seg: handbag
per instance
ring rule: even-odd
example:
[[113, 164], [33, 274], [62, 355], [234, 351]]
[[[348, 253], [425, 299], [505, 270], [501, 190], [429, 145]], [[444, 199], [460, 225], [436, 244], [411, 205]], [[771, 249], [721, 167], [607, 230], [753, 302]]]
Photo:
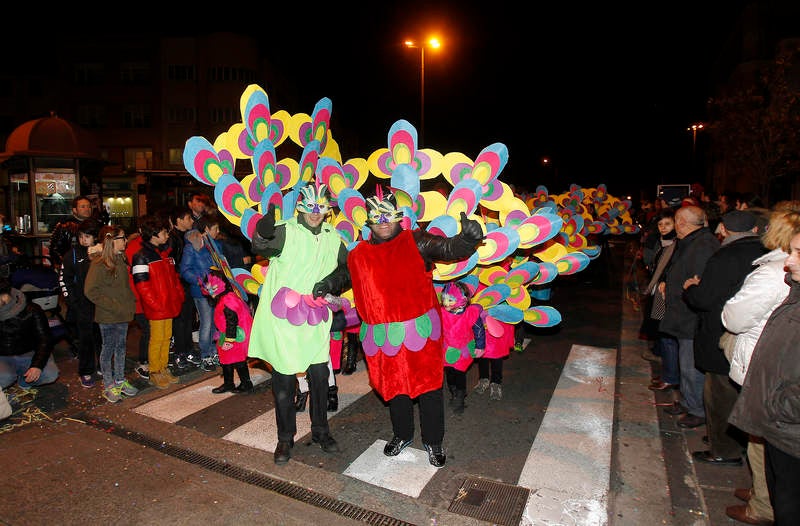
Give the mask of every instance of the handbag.
[[722, 335], [719, 340], [718, 346], [722, 349], [726, 358], [730, 363], [732, 357], [737, 335], [726, 330]]
[[653, 295], [651, 312], [650, 317], [656, 320], [662, 320], [665, 314], [666, 305], [665, 298], [658, 290], [655, 290]]

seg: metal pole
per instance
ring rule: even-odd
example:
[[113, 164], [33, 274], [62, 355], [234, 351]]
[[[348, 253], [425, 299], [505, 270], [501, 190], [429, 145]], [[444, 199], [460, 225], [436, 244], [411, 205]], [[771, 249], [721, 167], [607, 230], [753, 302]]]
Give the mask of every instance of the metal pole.
[[420, 108], [421, 117], [420, 124], [420, 136], [419, 147], [421, 148], [424, 143], [424, 132], [425, 128], [424, 109], [425, 104], [424, 100], [425, 86], [424, 76], [425, 66], [425, 53], [424, 55], [425, 44], [423, 41], [420, 46], [421, 54], [421, 85]]

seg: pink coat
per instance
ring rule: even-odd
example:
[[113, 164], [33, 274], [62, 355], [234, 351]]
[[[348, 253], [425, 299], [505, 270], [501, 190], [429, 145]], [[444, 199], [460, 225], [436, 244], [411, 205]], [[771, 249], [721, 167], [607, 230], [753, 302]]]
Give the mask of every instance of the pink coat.
[[[246, 360], [253, 319], [249, 306], [236, 294], [232, 292], [226, 292], [219, 298], [214, 310], [214, 321], [218, 334], [217, 347], [220, 364], [229, 364], [238, 363]], [[226, 307], [236, 314], [236, 337], [231, 348], [226, 350], [222, 347], [225, 341], [228, 324], [224, 311]]]

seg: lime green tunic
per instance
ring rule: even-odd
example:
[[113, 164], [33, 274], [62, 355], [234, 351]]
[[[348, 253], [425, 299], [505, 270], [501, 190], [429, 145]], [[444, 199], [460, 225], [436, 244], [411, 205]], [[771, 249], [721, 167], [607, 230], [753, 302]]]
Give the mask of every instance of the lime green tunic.
[[330, 224], [324, 222], [320, 232], [316, 236], [294, 218], [277, 224], [285, 224], [286, 232], [285, 242], [280, 255], [270, 259], [254, 320], [247, 356], [263, 359], [280, 373], [287, 375], [305, 372], [310, 365], [328, 362], [332, 316], [314, 326], [307, 323], [297, 326], [284, 319], [276, 318], [271, 309], [272, 299], [281, 287], [288, 287], [301, 294], [311, 294], [314, 284], [330, 274], [336, 267], [341, 239]]

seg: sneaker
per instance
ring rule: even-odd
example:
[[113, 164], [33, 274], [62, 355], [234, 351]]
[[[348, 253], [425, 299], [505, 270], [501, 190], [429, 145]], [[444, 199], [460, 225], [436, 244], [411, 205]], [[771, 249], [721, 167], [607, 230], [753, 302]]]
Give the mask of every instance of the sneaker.
[[215, 354], [212, 358], [215, 366], [219, 366], [221, 365], [220, 363], [218, 354]]
[[146, 380], [150, 380], [149, 365], [146, 363], [140, 363], [135, 369], [136, 373], [142, 378]]
[[80, 378], [80, 382], [83, 388], [91, 388], [95, 386], [95, 382], [92, 376], [93, 375], [81, 375]]
[[177, 369], [182, 370], [187, 368], [191, 365], [190, 364], [186, 358], [186, 357], [178, 355], [179, 356], [176, 356], [174, 361], [174, 365]]
[[518, 352], [522, 352], [524, 350], [523, 345], [521, 342], [519, 343], [515, 343], [514, 347], [514, 351]]
[[214, 358], [212, 357], [208, 357], [210, 358], [205, 358], [202, 360], [202, 364], [201, 366], [204, 371], [208, 372], [212, 372], [216, 370], [216, 366], [214, 362]]
[[441, 467], [445, 465], [446, 460], [446, 456], [441, 445], [432, 445], [424, 444], [424, 447], [428, 454], [429, 463], [435, 467]]
[[191, 364], [196, 366], [201, 365], [202, 361], [202, 359], [198, 356], [194, 354], [191, 353], [185, 356], [186, 360]]
[[384, 455], [389, 456], [396, 456], [412, 443], [414, 439], [404, 440], [397, 436], [394, 436], [386, 445], [384, 449]]
[[118, 402], [122, 400], [119, 387], [114, 386], [104, 388], [102, 396], [109, 402], [114, 403]]
[[481, 378], [474, 388], [474, 391], [478, 394], [483, 394], [489, 387], [490, 382], [488, 378]]
[[502, 388], [500, 384], [494, 383], [490, 383], [490, 400], [502, 400]]
[[131, 384], [126, 379], [115, 383], [121, 394], [128, 397], [132, 397], [138, 394], [139, 390]]

